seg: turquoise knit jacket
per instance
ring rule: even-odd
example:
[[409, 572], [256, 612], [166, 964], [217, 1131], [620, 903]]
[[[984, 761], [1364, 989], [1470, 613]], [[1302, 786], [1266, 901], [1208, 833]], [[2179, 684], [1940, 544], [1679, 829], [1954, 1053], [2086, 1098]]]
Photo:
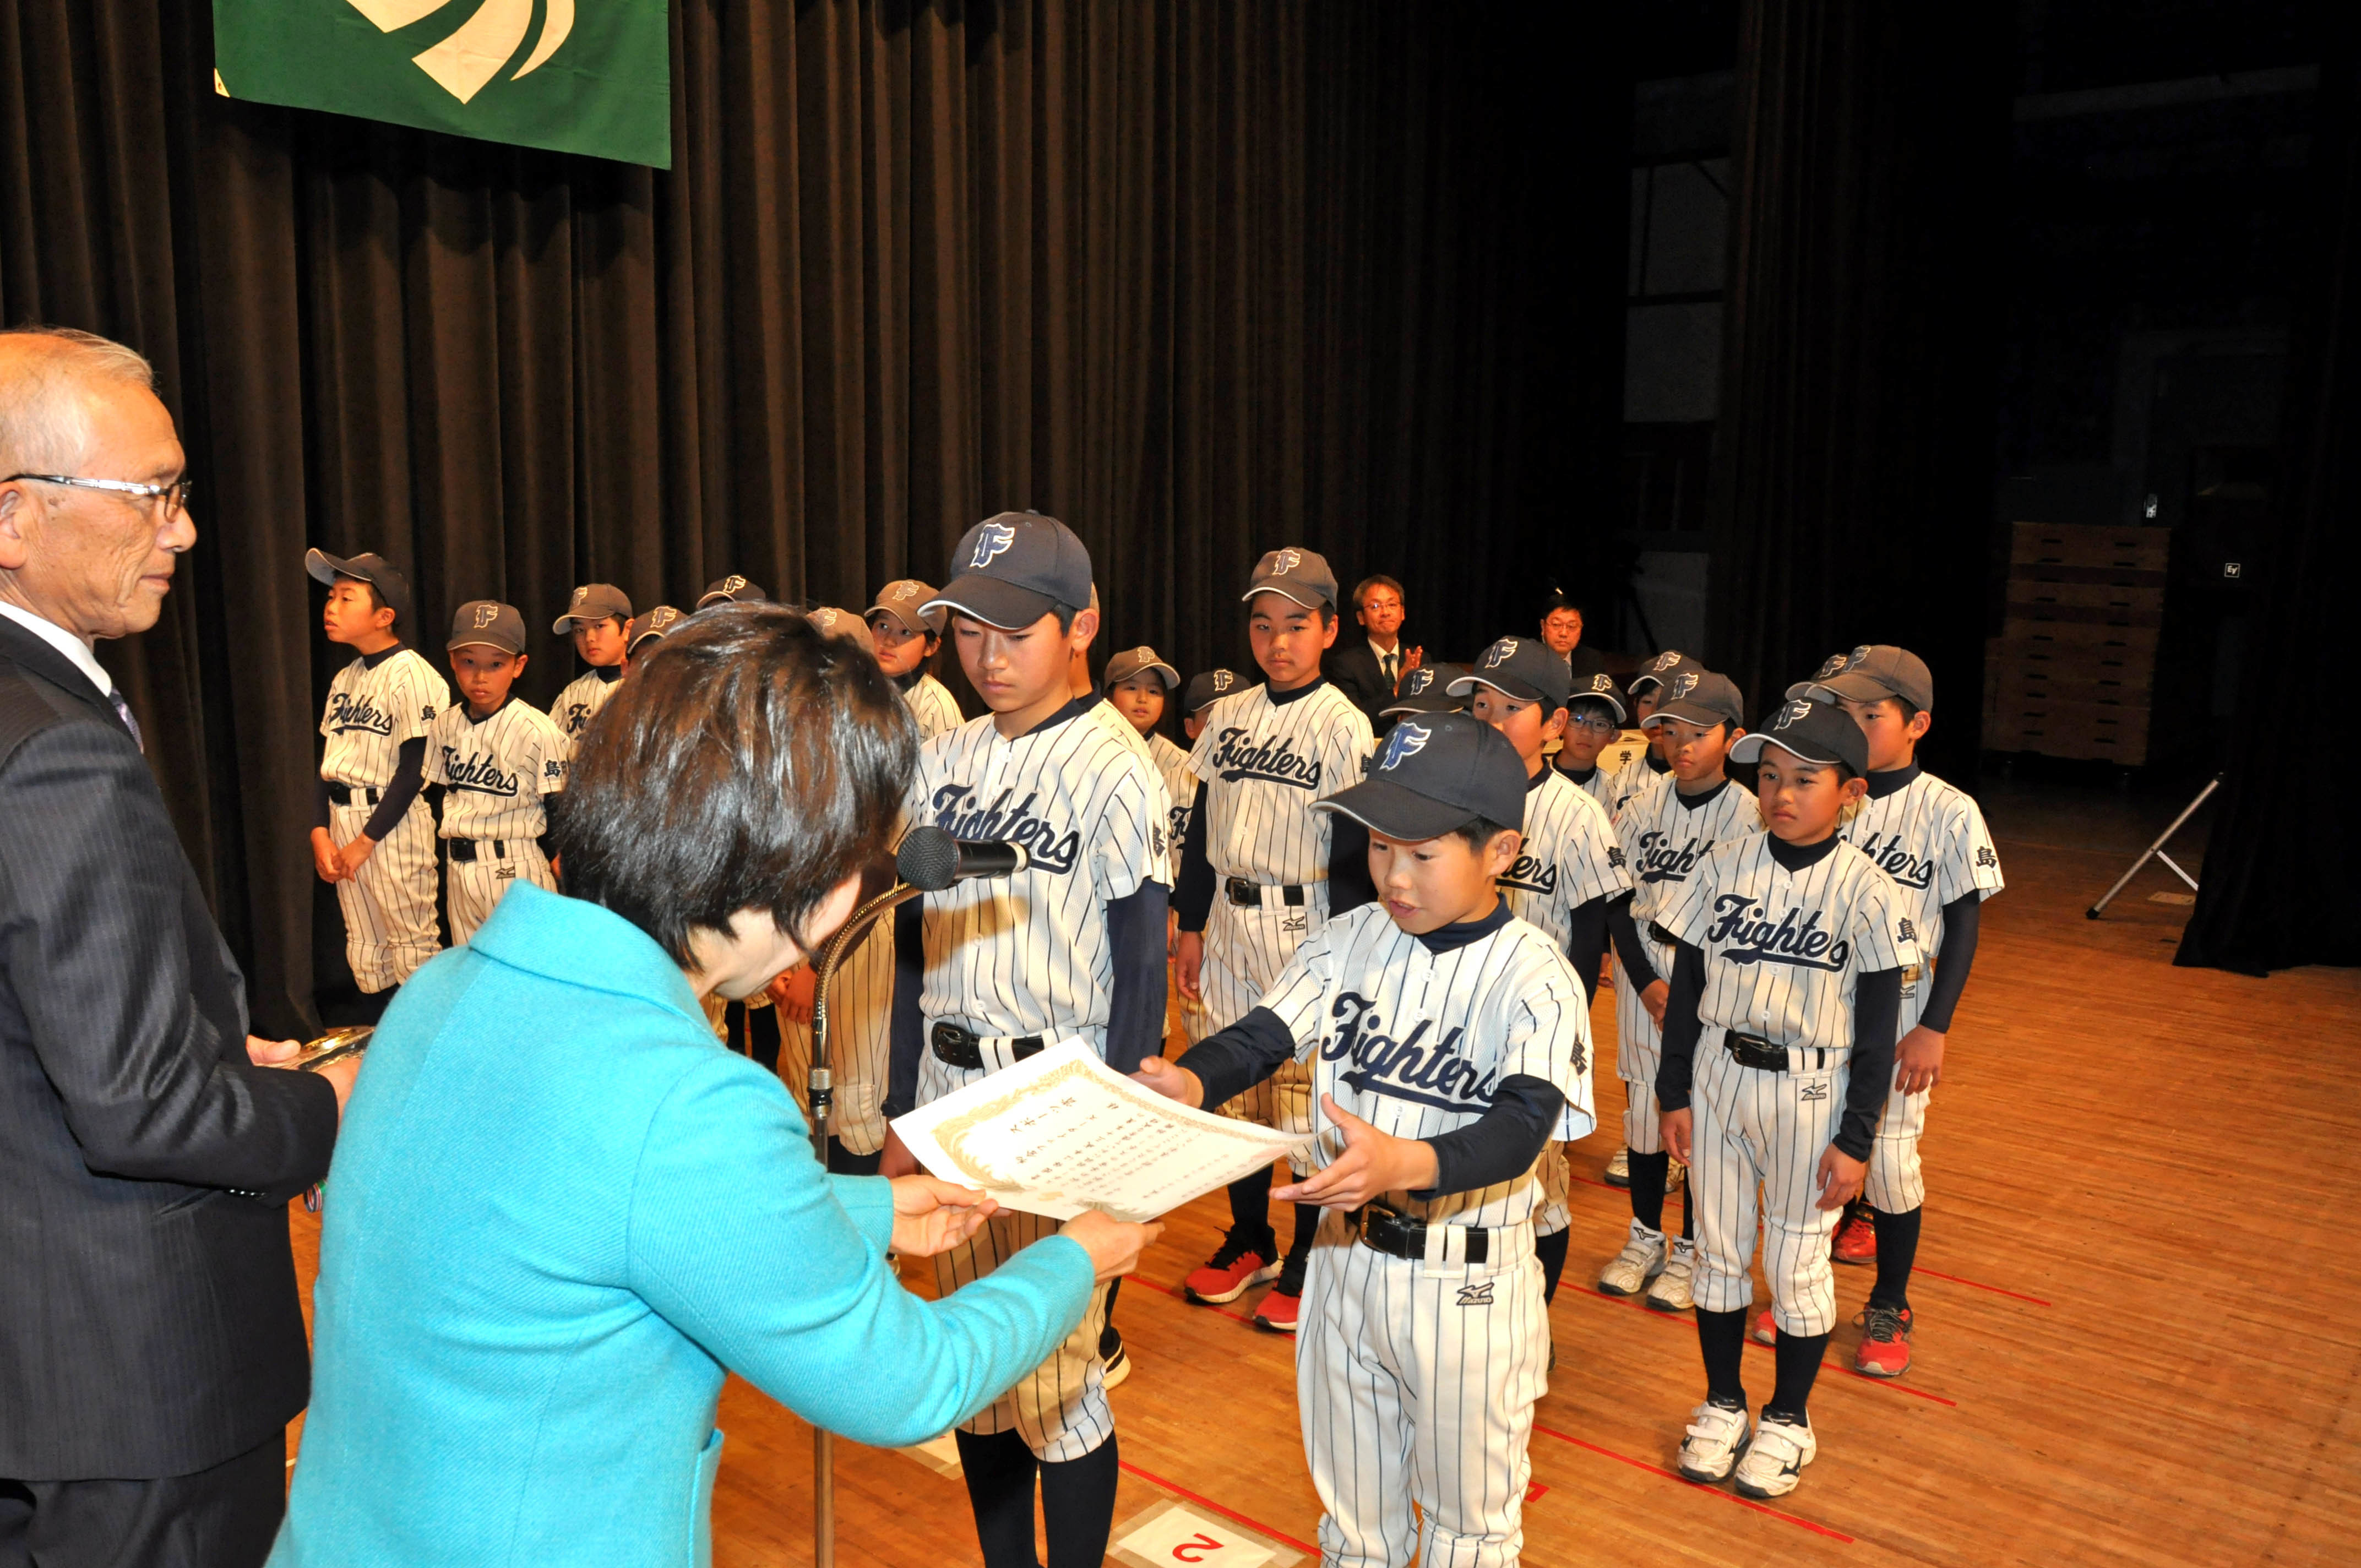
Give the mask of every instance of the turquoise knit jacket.
[[725, 1369], [737, 1372], [808, 1420], [874, 1446], [919, 1442], [966, 1419], [1046, 1357], [1083, 1317], [1094, 1270], [1080, 1244], [1054, 1236], [939, 1303], [910, 1296], [884, 1265], [893, 1218], [887, 1181], [828, 1175], [813, 1157], [806, 1122], [778, 1080], [716, 1042], [682, 973], [649, 937], [609, 911], [517, 883], [469, 945], [422, 967], [386, 1013], [347, 1107], [327, 1185], [315, 1300], [313, 1399], [273, 1568], [468, 1564], [704, 1564], [709, 1558], [709, 1504], [722, 1439], [713, 1423]]

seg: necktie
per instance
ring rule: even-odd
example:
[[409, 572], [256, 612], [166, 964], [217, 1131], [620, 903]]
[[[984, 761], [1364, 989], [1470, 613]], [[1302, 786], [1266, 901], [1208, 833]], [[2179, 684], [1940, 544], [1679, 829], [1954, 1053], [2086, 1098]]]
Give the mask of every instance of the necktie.
[[1382, 666], [1385, 678], [1390, 689], [1394, 689], [1398, 693], [1398, 676], [1397, 673], [1398, 652], [1387, 652], [1382, 657]]
[[144, 755], [144, 740], [140, 728], [126, 701], [119, 690], [111, 687], [107, 695], [115, 710]]

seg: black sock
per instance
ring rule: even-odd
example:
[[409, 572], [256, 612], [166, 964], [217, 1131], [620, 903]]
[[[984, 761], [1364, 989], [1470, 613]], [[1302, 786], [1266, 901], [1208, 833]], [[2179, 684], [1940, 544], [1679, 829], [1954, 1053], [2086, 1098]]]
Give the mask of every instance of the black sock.
[[1270, 1223], [1268, 1195], [1272, 1186], [1272, 1171], [1267, 1166], [1229, 1185], [1228, 1193], [1233, 1217], [1232, 1237], [1246, 1239], [1261, 1238], [1261, 1249], [1267, 1260], [1275, 1260], [1277, 1249], [1275, 1234]]
[[1110, 1360], [1122, 1344], [1121, 1333], [1112, 1322], [1112, 1313], [1121, 1284], [1121, 1278], [1110, 1282], [1100, 1346], [1101, 1360]]
[[1537, 1238], [1534, 1244], [1535, 1254], [1543, 1266], [1545, 1305], [1553, 1301], [1567, 1259], [1571, 1234], [1570, 1228], [1549, 1235]]
[[1661, 1233], [1670, 1157], [1665, 1151], [1645, 1154], [1634, 1151], [1628, 1154], [1629, 1190], [1631, 1213], [1649, 1230]]
[[1681, 1237], [1695, 1242], [1695, 1208], [1692, 1201], [1689, 1184], [1685, 1180], [1682, 1191], [1682, 1214]]
[[1793, 1336], [1783, 1330], [1778, 1332], [1775, 1350], [1776, 1379], [1773, 1396], [1763, 1413], [1807, 1425], [1807, 1403], [1830, 1335], [1825, 1333], [1810, 1336]]
[[959, 1429], [954, 1436], [976, 1526], [978, 1541], [986, 1568], [1038, 1568], [1034, 1541], [1034, 1482], [1038, 1465], [1035, 1455], [1016, 1431], [980, 1436]]
[[1870, 1304], [1901, 1311], [1908, 1307], [1907, 1288], [1919, 1241], [1923, 1207], [1898, 1214], [1872, 1212], [1876, 1248], [1876, 1279], [1869, 1298]]
[[1747, 1326], [1745, 1310], [1711, 1311], [1699, 1308], [1695, 1310], [1700, 1347], [1707, 1373], [1708, 1401], [1718, 1404], [1743, 1408], [1747, 1399], [1742, 1382], [1742, 1361]]
[[1295, 1284], [1300, 1291], [1302, 1278], [1323, 1214], [1323, 1210], [1317, 1204], [1294, 1204], [1294, 1231], [1292, 1242], [1285, 1256], [1283, 1278]]
[[1040, 1470], [1042, 1509], [1048, 1547], [1047, 1568], [1100, 1568], [1105, 1559], [1116, 1497], [1119, 1466], [1115, 1437], [1111, 1433], [1105, 1442], [1090, 1453], [1072, 1461], [1041, 1464]]

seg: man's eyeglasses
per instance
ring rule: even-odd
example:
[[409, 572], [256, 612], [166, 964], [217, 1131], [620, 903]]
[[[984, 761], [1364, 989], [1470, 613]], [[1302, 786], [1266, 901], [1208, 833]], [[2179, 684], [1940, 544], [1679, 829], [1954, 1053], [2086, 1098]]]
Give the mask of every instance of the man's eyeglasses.
[[31, 473], [19, 473], [0, 480], [4, 483], [27, 480], [76, 488], [103, 490], [132, 497], [164, 500], [164, 516], [169, 518], [189, 506], [193, 487], [192, 481], [185, 477], [162, 485], [126, 481]]

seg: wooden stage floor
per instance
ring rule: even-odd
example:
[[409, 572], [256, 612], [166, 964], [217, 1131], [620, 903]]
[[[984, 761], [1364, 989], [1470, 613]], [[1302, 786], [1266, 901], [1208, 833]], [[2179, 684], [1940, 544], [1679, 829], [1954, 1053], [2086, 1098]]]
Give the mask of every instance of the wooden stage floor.
[[[1667, 1466], [1703, 1381], [1691, 1324], [1586, 1289], [1623, 1237], [1626, 1199], [1598, 1181], [1621, 1108], [1608, 997], [1594, 1014], [1609, 1073], [1597, 1084], [1601, 1131], [1576, 1147], [1576, 1240], [1552, 1320], [1560, 1359], [1532, 1442], [1526, 1561], [1532, 1563], [2301, 1563], [2361, 1561], [2361, 1409], [2355, 1394], [2361, 1356], [2361, 1250], [2337, 1219], [2361, 1190], [2361, 973], [2306, 969], [2263, 980], [2169, 967], [2186, 909], [2147, 900], [2179, 884], [2147, 871], [2098, 924], [2081, 913], [2181, 802], [1994, 784], [1983, 791], [2010, 886], [1987, 906], [1982, 956], [1959, 1015], [1924, 1150], [1931, 1194], [1913, 1301], [1920, 1319], [1913, 1370], [1893, 1384], [1849, 1372], [1856, 1329], [1839, 1331], [1813, 1400], [1820, 1454], [1794, 1496], [1767, 1507], [1681, 1481]], [[1116, 1310], [1137, 1369], [1115, 1395], [1124, 1472], [1115, 1533], [1149, 1508], [1179, 1499], [1315, 1561], [1316, 1505], [1299, 1447], [1290, 1340], [1254, 1330], [1244, 1311], [1189, 1306], [1176, 1284], [1216, 1244], [1227, 1207], [1218, 1193], [1178, 1214]], [[716, 1563], [727, 1568], [810, 1563], [808, 1429], [735, 1378], [719, 1412], [728, 1442], [715, 1508]], [[907, 1456], [839, 1443], [840, 1561], [850, 1568], [978, 1563], [961, 1483]], [[1869, 1269], [1837, 1270], [1848, 1315], [1867, 1295]], [[307, 1296], [316, 1227], [292, 1210]], [[1750, 1394], [1768, 1396], [1770, 1352], [1749, 1349]]]

